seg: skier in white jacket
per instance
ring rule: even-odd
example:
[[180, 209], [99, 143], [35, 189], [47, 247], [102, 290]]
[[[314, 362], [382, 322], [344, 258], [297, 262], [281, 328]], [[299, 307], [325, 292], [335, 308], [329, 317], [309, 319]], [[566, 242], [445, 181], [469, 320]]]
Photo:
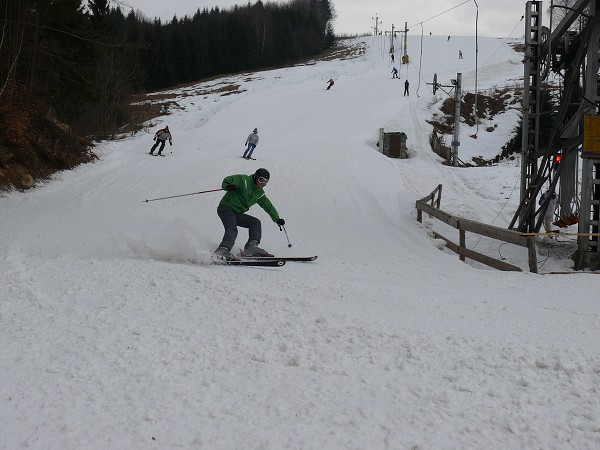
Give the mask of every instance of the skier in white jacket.
[[247, 146], [243, 156], [246, 159], [252, 159], [252, 154], [255, 148], [259, 141], [259, 138], [257, 129], [256, 127], [253, 131], [248, 137], [245, 143]]
[[546, 213], [544, 217], [543, 224], [546, 232], [548, 233], [552, 232], [552, 224], [554, 217], [554, 213], [558, 203], [558, 197], [556, 193], [552, 192], [549, 189], [540, 196], [539, 205], [542, 205], [546, 199], [546, 198], [550, 197]]
[[166, 156], [162, 154], [162, 152], [165, 146], [167, 139], [172, 147], [172, 136], [168, 126], [163, 129], [161, 129], [156, 132], [153, 139], [154, 139], [155, 143], [152, 147], [149, 153], [150, 155], [155, 156], [153, 152], [160, 145], [158, 153], [159, 156]]

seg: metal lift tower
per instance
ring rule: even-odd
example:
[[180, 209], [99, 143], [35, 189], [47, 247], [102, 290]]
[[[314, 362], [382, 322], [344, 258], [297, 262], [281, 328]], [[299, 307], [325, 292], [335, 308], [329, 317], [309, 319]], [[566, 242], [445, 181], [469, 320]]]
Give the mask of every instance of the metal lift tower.
[[[564, 8], [566, 12], [563, 19], [552, 32], [542, 25], [542, 1], [528, 1], [526, 5], [526, 17], [524, 75], [522, 163], [520, 204], [508, 228], [526, 232], [539, 232], [548, 206], [548, 200], [538, 208], [536, 201], [542, 189], [547, 188], [559, 192], [559, 212], [562, 218], [568, 215], [579, 217], [578, 240], [578, 250], [574, 256], [576, 269], [600, 270], [599, 224], [600, 220], [600, 150], [599, 79], [600, 0], [578, 0], [574, 5]], [[554, 125], [548, 135], [547, 145], [541, 148], [539, 123], [540, 115], [545, 113], [542, 109], [542, 83], [551, 71], [561, 77], [564, 85]]]

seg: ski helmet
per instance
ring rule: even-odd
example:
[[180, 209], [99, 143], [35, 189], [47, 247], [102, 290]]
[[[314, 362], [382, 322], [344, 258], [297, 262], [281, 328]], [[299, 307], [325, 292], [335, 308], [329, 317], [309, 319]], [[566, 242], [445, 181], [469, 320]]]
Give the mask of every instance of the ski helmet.
[[259, 177], [266, 178], [268, 181], [270, 178], [270, 174], [267, 169], [263, 168], [258, 168], [253, 176], [253, 178], [255, 182], [257, 181]]

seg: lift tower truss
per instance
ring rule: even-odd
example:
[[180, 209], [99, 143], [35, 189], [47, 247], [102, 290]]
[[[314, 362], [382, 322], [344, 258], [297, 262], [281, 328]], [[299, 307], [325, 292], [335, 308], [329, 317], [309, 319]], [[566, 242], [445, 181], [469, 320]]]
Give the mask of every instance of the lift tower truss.
[[542, 47], [542, 1], [529, 1], [526, 6], [525, 42], [524, 77], [524, 85], [522, 106], [523, 118], [521, 168], [521, 201], [517, 215], [511, 224], [512, 228], [518, 217], [520, 230], [526, 232], [534, 232], [535, 214], [535, 194], [539, 189], [535, 179], [537, 172], [537, 155], [539, 151], [539, 126], [541, 89]]
[[[559, 197], [561, 208], [569, 208], [567, 195], [577, 196], [565, 188], [573, 178], [578, 185], [578, 157], [580, 151], [582, 159], [580, 197], [574, 199], [575, 209], [579, 214], [578, 250], [574, 258], [576, 268], [600, 270], [600, 247], [598, 243], [600, 203], [600, 150], [594, 151], [584, 144], [584, 134], [589, 133], [600, 134], [600, 125], [592, 131], [589, 125], [586, 131], [583, 123], [599, 123], [588, 118], [598, 118], [598, 81], [600, 26], [600, 0], [577, 0], [572, 6], [568, 7], [564, 17], [552, 33], [541, 25], [542, 1], [528, 1], [526, 5], [526, 18], [523, 108], [523, 130], [520, 204], [508, 228], [526, 232], [539, 232], [548, 206], [549, 198], [538, 209], [536, 199], [547, 182], [549, 189], [554, 190], [560, 185]], [[564, 87], [553, 125], [543, 149], [540, 145], [539, 117], [541, 113], [541, 84], [550, 71], [559, 74], [563, 79]], [[574, 22], [579, 30], [572, 30]], [[563, 158], [559, 164], [557, 154]]]

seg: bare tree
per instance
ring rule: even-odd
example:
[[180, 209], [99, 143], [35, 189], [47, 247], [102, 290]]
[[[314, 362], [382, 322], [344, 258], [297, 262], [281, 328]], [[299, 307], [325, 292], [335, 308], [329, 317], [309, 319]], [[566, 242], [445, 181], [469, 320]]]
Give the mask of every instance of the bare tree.
[[[551, 19], [551, 27], [554, 29], [573, 9], [577, 2], [577, 0], [552, 0], [548, 8], [548, 13]], [[575, 21], [570, 28], [575, 29], [579, 28], [579, 22]]]

